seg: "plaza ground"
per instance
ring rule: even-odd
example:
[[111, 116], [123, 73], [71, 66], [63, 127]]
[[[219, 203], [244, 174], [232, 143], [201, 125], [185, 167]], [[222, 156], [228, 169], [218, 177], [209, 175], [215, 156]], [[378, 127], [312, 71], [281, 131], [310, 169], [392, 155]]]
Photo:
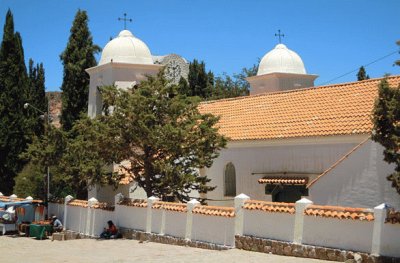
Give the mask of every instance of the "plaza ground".
[[148, 242], [140, 243], [136, 240], [103, 240], [87, 239], [64, 241], [38, 240], [22, 237], [0, 236], [0, 262], [9, 263], [14, 263], [26, 262], [30, 263], [43, 262], [49, 263], [56, 262], [90, 263], [91, 262], [99, 263], [104, 262], [169, 262], [265, 262], [288, 263], [294, 262], [298, 263], [313, 262], [328, 262], [326, 261], [273, 255], [234, 249], [223, 251], [218, 251], [170, 245]]

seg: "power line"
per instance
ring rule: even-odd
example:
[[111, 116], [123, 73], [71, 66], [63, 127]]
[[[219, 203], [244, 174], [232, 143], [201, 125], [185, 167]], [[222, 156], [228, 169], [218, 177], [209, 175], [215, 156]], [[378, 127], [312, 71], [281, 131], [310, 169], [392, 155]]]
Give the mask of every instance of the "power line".
[[[353, 73], [360, 69], [358, 68], [356, 69], [355, 69], [339, 76], [332, 79], [321, 84], [319, 85], [322, 86], [328, 84], [333, 81], [348, 75]], [[371, 62], [366, 64], [367, 65], [362, 65], [366, 68], [368, 66], [373, 64], [390, 56], [394, 54], [400, 52], [396, 50], [386, 55]]]

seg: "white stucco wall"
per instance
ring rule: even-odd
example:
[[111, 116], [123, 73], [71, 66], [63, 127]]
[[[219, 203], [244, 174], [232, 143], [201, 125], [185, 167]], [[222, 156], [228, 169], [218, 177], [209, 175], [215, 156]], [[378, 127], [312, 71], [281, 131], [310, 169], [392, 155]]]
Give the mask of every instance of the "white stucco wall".
[[116, 205], [115, 207], [115, 211], [116, 215], [117, 225], [121, 227], [128, 228], [145, 231], [146, 229], [147, 208], [132, 207], [130, 206]]
[[[214, 199], [232, 199], [232, 197], [224, 197], [224, 170], [226, 165], [230, 162], [234, 164], [236, 172], [236, 194], [244, 193], [253, 199], [260, 200], [271, 201], [271, 195], [265, 195], [265, 185], [256, 181], [266, 175], [256, 174], [252, 175], [252, 173], [294, 172], [311, 173], [319, 174], [323, 172], [356, 145], [358, 144], [357, 140], [361, 140], [363, 138], [357, 138], [352, 141], [344, 143], [324, 143], [320, 141], [304, 143], [299, 143], [295, 141], [291, 144], [285, 145], [259, 145], [255, 144], [251, 147], [243, 147], [243, 145], [238, 145], [228, 144], [228, 148], [221, 151], [220, 156], [214, 160], [213, 166], [206, 170], [207, 176], [212, 179], [209, 185], [218, 185], [214, 191], [207, 193], [207, 198]], [[228, 205], [233, 206], [233, 200], [225, 203], [208, 201], [210, 205]], [[283, 140], [279, 143], [284, 144]]]
[[381, 248], [381, 254], [386, 256], [399, 257], [400, 257], [400, 244], [399, 240], [400, 234], [400, 224], [395, 224], [386, 223], [383, 227], [382, 233]]
[[114, 211], [111, 211], [99, 209], [93, 209], [92, 207], [91, 211], [92, 215], [91, 216], [90, 231], [90, 235], [95, 236], [99, 236], [103, 232], [104, 228], [108, 228], [107, 221], [112, 220], [116, 225]]
[[185, 238], [186, 229], [187, 213], [185, 212], [165, 211], [165, 234], [168, 235], [183, 238]]
[[259, 237], [272, 239], [291, 242], [293, 241], [294, 230], [295, 216], [294, 214], [284, 213], [274, 213], [255, 210], [250, 210], [244, 209], [244, 226], [243, 231], [244, 235], [256, 236]]
[[87, 227], [87, 219], [88, 209], [83, 207], [67, 205], [67, 220], [65, 225], [66, 229], [81, 233], [86, 233]]
[[193, 214], [193, 219], [192, 232], [191, 236], [192, 240], [202, 241], [214, 243], [229, 246], [234, 246], [234, 218], [230, 218], [218, 216], [210, 216], [195, 214]]
[[391, 182], [386, 180], [387, 175], [394, 171], [394, 165], [389, 165], [383, 161], [383, 147], [375, 142], [368, 141], [346, 159], [334, 168], [333, 170], [322, 177], [313, 185], [309, 189], [310, 198], [315, 204], [328, 205], [336, 205], [354, 207], [374, 207], [385, 202], [398, 209], [400, 208], [400, 195], [391, 186]]
[[162, 225], [163, 215], [164, 211], [161, 209], [152, 209], [152, 214], [151, 221], [152, 219], [151, 226], [151, 232], [154, 233], [161, 234], [162, 229]]
[[302, 243], [305, 244], [321, 246], [325, 247], [338, 248], [370, 253], [372, 244], [373, 221], [365, 221], [345, 219], [328, 218], [324, 218], [312, 216], [305, 216], [304, 220], [303, 237]]

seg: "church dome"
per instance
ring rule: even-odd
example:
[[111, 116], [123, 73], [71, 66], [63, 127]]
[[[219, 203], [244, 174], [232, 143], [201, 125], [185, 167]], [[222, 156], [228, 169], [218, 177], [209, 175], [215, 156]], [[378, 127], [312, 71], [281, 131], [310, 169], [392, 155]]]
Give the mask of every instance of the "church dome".
[[307, 74], [302, 60], [298, 54], [293, 51], [289, 49], [283, 44], [278, 44], [275, 48], [266, 54], [262, 59], [259, 65], [257, 75], [262, 75], [272, 73], [286, 73], [303, 74]]
[[154, 64], [152, 58], [151, 53], [147, 45], [142, 41], [134, 36], [129, 30], [124, 30], [119, 33], [118, 37], [113, 39], [104, 47], [99, 64], [102, 65], [110, 62], [134, 64]]

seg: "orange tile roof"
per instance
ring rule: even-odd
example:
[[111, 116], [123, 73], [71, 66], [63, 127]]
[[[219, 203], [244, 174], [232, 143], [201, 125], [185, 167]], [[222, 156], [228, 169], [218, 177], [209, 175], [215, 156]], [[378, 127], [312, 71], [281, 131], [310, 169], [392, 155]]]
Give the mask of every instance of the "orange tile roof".
[[245, 202], [243, 206], [244, 209], [252, 210], [256, 210], [268, 212], [274, 212], [285, 213], [294, 214], [295, 212], [295, 204], [293, 203], [286, 203], [272, 202], [253, 200], [249, 200]]
[[68, 205], [75, 206], [84, 207], [84, 208], [88, 207], [88, 201], [86, 200], [82, 200], [74, 199], [68, 203]]
[[[0, 196], [0, 201], [5, 202], [10, 202], [10, 196]], [[16, 198], [13, 200], [18, 202], [22, 201], [29, 201], [29, 200], [22, 198]], [[32, 203], [43, 203], [43, 201], [38, 199], [34, 199], [30, 201], [32, 201]]]
[[400, 224], [400, 211], [396, 211], [392, 208], [391, 208], [387, 210], [387, 215], [385, 221], [385, 223], [398, 224]]
[[143, 208], [147, 207], [147, 200], [145, 199], [134, 199], [124, 198], [119, 204], [121, 205], [137, 207]]
[[118, 165], [118, 166], [115, 171], [118, 175], [122, 176], [122, 178], [119, 182], [120, 185], [127, 185], [132, 182], [133, 182], [133, 178], [135, 177], [128, 169], [132, 168], [130, 163], [128, 163], [123, 165], [122, 164]]
[[157, 209], [162, 209], [170, 211], [181, 212], [187, 212], [187, 204], [183, 203], [168, 202], [164, 202], [158, 201], [153, 204], [152, 208]]
[[268, 176], [260, 179], [258, 181], [259, 184], [274, 184], [293, 185], [306, 185], [308, 181], [308, 178], [306, 177], [272, 177]]
[[345, 219], [373, 221], [374, 219], [374, 215], [373, 210], [369, 209], [361, 208], [355, 208], [335, 206], [324, 206], [312, 205], [307, 207], [303, 214], [310, 216], [314, 216], [330, 218]]
[[199, 214], [213, 216], [231, 217], [235, 217], [235, 211], [233, 207], [210, 206], [204, 206], [200, 205], [201, 206], [195, 206], [192, 212], [195, 214]]
[[[205, 102], [198, 105], [201, 113], [211, 113], [221, 117], [218, 125], [220, 133], [234, 141], [243, 140], [260, 140], [335, 135], [369, 134], [372, 129], [371, 113], [377, 96], [378, 85], [381, 79], [372, 79], [363, 81], [279, 92], [267, 93], [249, 96]], [[396, 87], [400, 84], [400, 76], [393, 76], [387, 78], [390, 85]]]

